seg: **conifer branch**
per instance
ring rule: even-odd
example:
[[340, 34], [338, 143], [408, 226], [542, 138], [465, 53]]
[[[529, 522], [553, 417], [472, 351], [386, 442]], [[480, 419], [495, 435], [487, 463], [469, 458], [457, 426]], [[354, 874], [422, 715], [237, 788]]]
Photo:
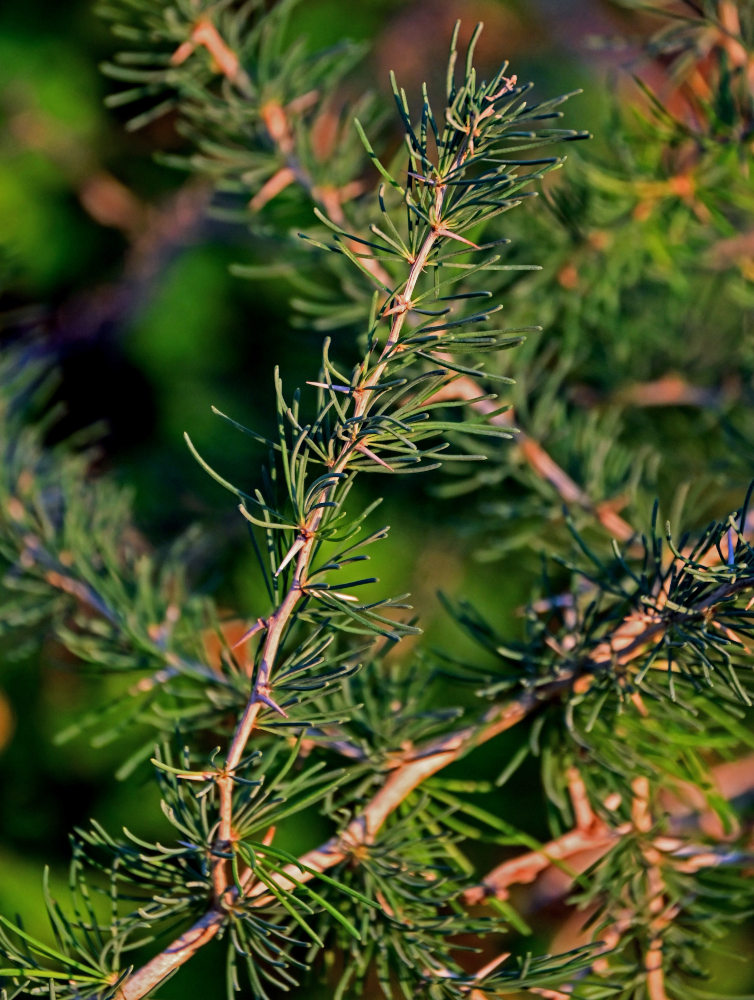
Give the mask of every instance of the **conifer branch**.
[[[306, 191], [318, 221], [307, 238], [331, 263], [321, 289], [302, 272], [291, 277], [304, 296], [294, 307], [317, 328], [359, 327], [360, 361], [341, 372], [326, 342], [312, 389], [288, 399], [276, 374], [277, 430], [270, 440], [219, 413], [268, 451], [260, 486], [235, 487], [188, 445], [203, 468], [234, 497], [252, 537], [267, 595], [245, 623], [221, 621], [210, 600], [191, 593], [182, 574], [185, 549], [159, 560], [133, 539], [126, 503], [103, 482], [82, 487], [87, 459], [47, 452], [40, 432], [19, 432], [18, 403], [30, 387], [0, 393], [0, 549], [10, 603], [0, 611], [0, 628], [37, 630], [51, 622], [64, 647], [105, 672], [136, 674], [117, 701], [81, 724], [119, 733], [141, 722], [165, 741], [152, 759], [171, 835], [152, 845], [127, 831], [115, 838], [96, 824], [74, 833], [70, 912], [45, 890], [55, 948], [0, 917], [0, 972], [17, 992], [60, 994], [62, 1000], [142, 1000], [213, 939], [227, 941], [229, 991], [244, 968], [254, 997], [293, 986], [326, 953], [335, 998], [355, 995], [372, 968], [384, 992], [479, 1000], [524, 988], [543, 998], [606, 994], [606, 974], [655, 1000], [684, 994], [693, 945], [732, 924], [732, 911], [749, 897], [750, 844], [730, 801], [752, 784], [739, 765], [748, 751], [754, 554], [749, 494], [733, 515], [723, 493], [708, 529], [676, 540], [654, 514], [641, 537], [612, 500], [654, 489], [627, 445], [638, 422], [656, 417], [629, 407], [658, 399], [664, 406], [706, 403], [691, 385], [725, 385], [725, 363], [704, 339], [705, 368], [675, 383], [655, 377], [693, 355], [685, 334], [707, 314], [697, 301], [690, 321], [678, 290], [701, 281], [700, 266], [717, 269], [704, 286], [738, 306], [746, 300], [741, 244], [714, 249], [754, 208], [733, 162], [752, 132], [749, 28], [725, 2], [680, 18], [655, 43], [672, 78], [684, 77], [673, 109], [656, 99], [618, 158], [580, 162], [567, 184], [542, 189], [550, 217], [528, 219], [526, 242], [545, 246], [553, 279], [541, 300], [559, 344], [524, 346], [533, 375], [487, 358], [521, 341], [535, 297], [515, 245], [501, 257], [493, 219], [522, 200], [525, 187], [562, 162], [529, 149], [584, 134], [550, 127], [562, 98], [533, 105], [505, 65], [487, 82], [474, 69], [475, 31], [461, 69], [453, 35], [443, 113], [436, 117], [425, 90], [417, 119], [397, 83], [394, 90], [405, 141], [400, 167], [374, 152], [369, 108], [362, 104], [359, 151], [333, 120], [318, 134], [318, 121], [351, 56], [297, 49], [285, 25], [294, 4], [107, 0], [130, 47], [109, 69], [129, 85], [112, 103], [140, 102], [137, 127], [172, 108], [194, 151], [187, 163], [260, 212], [286, 191]], [[530, 547], [560, 560], [527, 607], [518, 637], [465, 602], [450, 611], [486, 654], [485, 666], [428, 650], [397, 668], [386, 644], [418, 630], [402, 618], [403, 598], [358, 600], [359, 587], [377, 582], [344, 574], [387, 529], [361, 534], [374, 505], [355, 516], [345, 508], [354, 479], [419, 471], [458, 460], [457, 493], [510, 476], [518, 481], [494, 512], [463, 508], [474, 530], [495, 532], [494, 553], [507, 545], [514, 517], [541, 534]], [[507, 888], [574, 866], [571, 901], [590, 915], [595, 944], [514, 963], [506, 951], [476, 965], [455, 958], [463, 943], [519, 925]], [[538, 755], [552, 825], [546, 844], [532, 839], [476, 798], [494, 791], [469, 768], [446, 771], [517, 725], [520, 732], [496, 782], [502, 787], [524, 760]], [[626, 392], [613, 335], [654, 339], [663, 313], [667, 356], [638, 367]], [[537, 436], [519, 433], [513, 466], [486, 442], [510, 436], [515, 417], [484, 386], [522, 373], [516, 409]], [[297, 857], [276, 830], [312, 806], [328, 819], [332, 836]], [[480, 874], [464, 849], [474, 839], [526, 850]], [[739, 490], [750, 431], [730, 419], [730, 488]], [[470, 683], [482, 708], [454, 708], [425, 694], [436, 678], [444, 689]], [[610, 413], [574, 411], [567, 378], [610, 405]], [[105, 919], [89, 901], [85, 871], [96, 871], [112, 908]], [[494, 297], [515, 303], [519, 329], [496, 328]], [[364, 152], [382, 179], [373, 220], [368, 202]], [[127, 951], [150, 943], [156, 953], [143, 967], [128, 967]], [[572, 530], [567, 540], [544, 537], [542, 513]], [[716, 783], [716, 767], [736, 764], [733, 784]], [[748, 398], [746, 386], [725, 400], [737, 413]], [[335, 152], [324, 165], [315, 148], [323, 136]], [[558, 462], [539, 444], [559, 439]], [[465, 470], [481, 458], [491, 458], [478, 476]], [[701, 49], [706, 65], [684, 76]], [[618, 411], [635, 425], [616, 433]], [[595, 861], [588, 873], [579, 870], [585, 850]], [[552, 497], [577, 515], [564, 520]], [[640, 525], [639, 502], [625, 516]], [[599, 345], [581, 365], [590, 337]]]
[[[340, 835], [332, 838], [317, 848], [302, 855], [296, 863], [285, 867], [271, 879], [281, 890], [292, 890], [350, 858], [357, 860], [359, 846], [374, 838], [386, 820], [421, 783], [469, 751], [519, 723], [547, 697], [554, 697], [567, 688], [570, 679], [550, 682], [539, 695], [527, 693], [501, 707], [488, 711], [483, 727], [470, 726], [413, 751], [390, 775], [382, 788]], [[120, 989], [117, 1000], [140, 1000], [190, 958], [221, 930], [237, 897], [237, 890], [231, 887], [224, 890], [226, 897], [223, 907], [213, 907], [187, 931], [174, 940], [163, 952], [127, 978]], [[274, 899], [266, 891], [266, 885], [252, 879], [243, 894], [261, 908]]]
[[[516, 425], [514, 410], [510, 408], [503, 413], [493, 412], [496, 408], [494, 402], [486, 399], [482, 386], [470, 376], [464, 374], [444, 387], [437, 389], [432, 401], [467, 400], [472, 409], [488, 417], [495, 426], [516, 428], [517, 434], [515, 446], [536, 473], [550, 483], [567, 506], [574, 505], [593, 513], [607, 531], [619, 541], [625, 542], [634, 537], [635, 531], [618, 513], [609, 501], [595, 503], [551, 457], [540, 443]], [[262, 109], [262, 116], [270, 140], [285, 158], [286, 166], [277, 172], [250, 201], [252, 211], [259, 211], [291, 183], [295, 181], [337, 226], [346, 228], [348, 224], [343, 203], [361, 193], [362, 187], [357, 182], [341, 190], [317, 185], [295, 157], [293, 137], [285, 108], [275, 104]], [[390, 286], [393, 278], [368, 249], [353, 239], [345, 240], [353, 252], [359, 252], [362, 265], [384, 286]], [[446, 189], [435, 179], [432, 183], [440, 199]], [[410, 304], [405, 297], [400, 299], [400, 312], [409, 312]]]
[[[596, 674], [626, 665], [641, 656], [667, 625], [653, 621], [641, 632], [626, 639], [618, 628], [615, 639], [604, 641], [583, 664], [560, 670], [556, 677], [498, 707], [491, 708], [477, 724], [466, 727], [421, 747], [412, 748], [392, 771], [383, 786], [344, 831], [284, 868], [272, 878], [278, 888], [289, 891], [349, 859], [357, 862], [359, 846], [371, 842], [387, 819], [423, 782], [469, 752], [516, 725], [548, 701], [558, 698], [579, 683], [582, 690]], [[610, 830], [582, 817], [582, 825], [536, 852], [504, 864], [487, 876], [480, 887], [469, 888], [463, 897], [471, 905], [482, 901], [490, 887], [496, 895], [512, 882], [528, 881], [552, 862], [584, 849], [608, 847], [627, 832], [628, 827], [620, 825]], [[119, 1000], [139, 1000], [219, 932], [238, 892], [227, 886], [222, 891], [232, 899], [222, 908], [214, 907], [161, 954], [125, 980]], [[743, 590], [754, 590], [754, 578], [719, 586], [708, 598], [689, 610], [690, 615], [699, 616]], [[260, 907], [273, 901], [264, 884], [251, 880], [244, 888], [244, 896]], [[647, 953], [657, 991], [661, 980], [661, 963], [657, 965], [659, 943]], [[658, 911], [655, 929], [658, 935], [668, 916]], [[249, 727], [248, 714], [237, 731], [234, 744], [240, 743], [243, 724]], [[636, 829], [644, 833], [646, 824], [643, 811]], [[227, 760], [237, 762], [243, 752], [243, 747]]]

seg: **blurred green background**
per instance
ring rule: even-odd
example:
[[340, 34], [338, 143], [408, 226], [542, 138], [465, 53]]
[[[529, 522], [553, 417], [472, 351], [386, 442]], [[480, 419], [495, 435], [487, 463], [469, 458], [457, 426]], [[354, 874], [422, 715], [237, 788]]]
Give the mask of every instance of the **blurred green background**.
[[[160, 120], [137, 135], [124, 130], [124, 116], [106, 110], [102, 102], [111, 87], [97, 67], [115, 48], [89, 2], [24, 2], [4, 5], [0, 18], [0, 261], [5, 285], [0, 320], [3, 340], [33, 334], [56, 361], [61, 374], [54, 397], [65, 409], [52, 434], [53, 440], [97, 423], [101, 445], [100, 469], [133, 488], [138, 528], [158, 546], [194, 521], [203, 525], [210, 587], [216, 586], [222, 605], [242, 613], [255, 601], [256, 573], [243, 526], [227, 499], [193, 462], [182, 441], [183, 430], [215, 447], [220, 432], [209, 404], [263, 430], [272, 415], [272, 368], [278, 362], [289, 386], [313, 377], [319, 366], [320, 336], [291, 327], [283, 284], [254, 284], [229, 276], [229, 264], [255, 260], [255, 246], [244, 229], [208, 217], [205, 186], [155, 162], [153, 152], [181, 146], [170, 120]], [[42, 865], [51, 865], [54, 885], [66, 881], [68, 830], [93, 816], [112, 830], [126, 823], [147, 837], [163, 829], [148, 786], [112, 778], [125, 753], [122, 746], [91, 747], [84, 739], [57, 746], [53, 737], [91, 704], [107, 697], [102, 684], [83, 676], [49, 644], [40, 655], [17, 660], [4, 647], [0, 691], [0, 913], [22, 912], [29, 931], [44, 932], [40, 887]], [[624, 14], [597, 0], [426, 0], [422, 2], [305, 0], [293, 23], [315, 48], [348, 36], [371, 44], [361, 82], [381, 89], [390, 103], [387, 73], [393, 67], [408, 89], [437, 74], [454, 20], [486, 21], [479, 57], [492, 63], [508, 57], [519, 76], [536, 79], [540, 95], [584, 88], [586, 93], [569, 112], [569, 125], [589, 128], [599, 120], [605, 56], [587, 44], [590, 37], [634, 30]], [[409, 591], [434, 644], [460, 654], [470, 647], [442, 611], [436, 592], [438, 580], [449, 595], [465, 595], [500, 614], [520, 606], [541, 566], [520, 564], [515, 583], [504, 592], [490, 586], [493, 571], [466, 559], [462, 534], [453, 531], [453, 510], [415, 482], [391, 484], [383, 519], [392, 526], [391, 540], [376, 554], [375, 572], [393, 592]], [[165, 997], [219, 996], [224, 988], [211, 980], [210, 956], [201, 955], [165, 992]], [[257, 458], [239, 437], [222, 431], [223, 469], [253, 483]], [[518, 806], [516, 821], [537, 835], [538, 792], [525, 772], [510, 791]], [[425, 548], [414, 563], [405, 558], [418, 534]], [[500, 765], [480, 759], [474, 766], [494, 777]]]

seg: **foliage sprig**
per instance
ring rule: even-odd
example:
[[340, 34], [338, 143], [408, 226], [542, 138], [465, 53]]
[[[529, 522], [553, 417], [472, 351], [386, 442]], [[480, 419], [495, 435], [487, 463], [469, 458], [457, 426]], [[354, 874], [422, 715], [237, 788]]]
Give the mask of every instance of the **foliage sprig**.
[[[354, 996], [374, 973], [383, 995], [455, 998], [579, 990], [584, 997], [681, 995], [700, 968], [688, 944], [695, 926], [722, 932], [749, 904], [747, 847], [711, 842], [689, 811], [667, 807], [692, 783], [718, 821], [733, 832], [739, 817], [714, 780], [714, 761], [740, 759], [750, 744], [749, 620], [754, 571], [749, 502], [678, 542], [650, 516], [643, 538], [604, 498], [631, 479], [625, 454], [585, 479], [599, 491], [585, 490], [535, 439], [569, 409], [557, 396], [574, 358], [567, 337], [561, 361], [536, 345], [520, 349], [538, 389], [522, 406], [532, 425], [511, 444], [513, 416], [488, 387], [508, 386], [528, 322], [500, 326], [498, 295], [528, 296], [531, 265], [507, 248], [499, 217], [520, 204], [563, 159], [539, 153], [542, 146], [584, 138], [586, 133], [551, 126], [564, 98], [533, 104], [505, 63], [487, 82], [474, 69], [475, 30], [463, 59], [453, 34], [442, 112], [424, 90], [418, 114], [393, 80], [403, 145], [393, 160], [377, 151], [380, 119], [368, 101], [352, 135], [338, 129], [334, 176], [310, 137], [348, 63], [341, 51], [312, 56], [288, 39], [292, 3], [261, 4], [113, 0], [106, 11], [130, 46], [107, 70], [130, 85], [112, 103], [139, 103], [134, 128], [174, 108], [194, 149], [182, 162], [249, 200], [256, 226], [289, 187], [316, 209], [304, 243], [323, 286], [294, 273], [299, 311], [321, 329], [352, 328], [356, 347], [345, 361], [333, 360], [329, 341], [307, 390], [290, 392], [275, 374], [276, 430], [268, 439], [223, 413], [217, 416], [249, 436], [268, 462], [256, 480], [235, 486], [188, 441], [201, 466], [234, 496], [258, 558], [268, 609], [233, 638], [210, 600], [191, 596], [183, 568], [187, 544], [160, 561], [132, 533], [124, 497], [105, 482], [84, 485], [88, 456], [49, 451], [18, 416], [38, 374], [12, 358], [0, 374], [4, 400], [1, 552], [13, 601], [1, 622], [27, 632], [52, 618], [59, 642], [99, 672], [131, 676], [95, 723], [109, 739], [136, 723], [149, 727], [148, 753], [157, 733], [161, 745], [152, 762], [171, 839], [153, 845], [129, 830], [115, 837], [95, 823], [74, 835], [70, 911], [46, 894], [55, 947], [3, 917], [0, 933], [5, 994], [131, 1000], [150, 995], [211, 939], [225, 940], [229, 996], [247, 984], [255, 998], [295, 987], [322, 964], [336, 997]], [[352, 513], [353, 484], [364, 477], [456, 467], [458, 491], [509, 476], [517, 455], [527, 467], [516, 475], [538, 531], [555, 504], [567, 538], [550, 582], [526, 609], [523, 634], [514, 640], [465, 603], [455, 617], [489, 655], [478, 668], [425, 653], [403, 674], [389, 663], [393, 644], [419, 630], [405, 615], [405, 597], [359, 596], [377, 582], [353, 569], [388, 532], [370, 524], [376, 503]], [[701, 240], [713, 216], [718, 236], [751, 198], [735, 187], [735, 211], [713, 211], [710, 164], [727, 164], [727, 145], [748, 142], [744, 78], [752, 44], [745, 29], [734, 39], [721, 2], [709, 16], [693, 15], [667, 43], [688, 53], [688, 25], [722, 30], [720, 71], [696, 132], [675, 117], [644, 118], [639, 129], [693, 141], [694, 185], [645, 186], [633, 168], [655, 169], [633, 144], [619, 170], [592, 167], [570, 187], [546, 187], [547, 228], [557, 221], [557, 250], [594, 270], [604, 250], [592, 231], [608, 203], [624, 234], [641, 221], [637, 206], [678, 195], [668, 213]], [[548, 957], [474, 959], [479, 940], [525, 924], [507, 899], [509, 886], [530, 881], [547, 866], [566, 867], [597, 930], [593, 944]], [[441, 773], [516, 727], [526, 731], [520, 749], [500, 762], [501, 787], [530, 756], [540, 757], [553, 837], [544, 845], [478, 802], [491, 788]], [[551, 316], [600, 325], [637, 278], [619, 245], [614, 294], [576, 306], [564, 293], [551, 297]], [[482, 710], [430, 706], [422, 689], [448, 679], [472, 686]], [[316, 811], [329, 825], [299, 854], [282, 846], [280, 834]], [[468, 845], [478, 842], [527, 849], [480, 876]], [[598, 853], [589, 873], [573, 873], [568, 860], [587, 848]], [[732, 78], [740, 98], [725, 130], [720, 125]], [[574, 419], [584, 453], [599, 421]], [[648, 257], [662, 274], [656, 240]], [[561, 291], [574, 278], [561, 268]]]

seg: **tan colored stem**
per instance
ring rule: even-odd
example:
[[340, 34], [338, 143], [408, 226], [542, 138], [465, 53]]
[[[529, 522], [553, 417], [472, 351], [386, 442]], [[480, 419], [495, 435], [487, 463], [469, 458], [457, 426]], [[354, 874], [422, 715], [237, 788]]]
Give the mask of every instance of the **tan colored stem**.
[[[650, 941], [644, 959], [647, 992], [650, 1000], [668, 1000], [665, 985], [663, 954], [663, 933], [673, 917], [667, 911], [664, 897], [665, 887], [661, 869], [661, 854], [653, 844], [646, 844], [642, 851], [647, 865], [646, 872], [648, 891], [648, 901]], [[646, 835], [651, 832], [653, 821], [650, 805], [650, 787], [648, 779], [643, 776], [635, 779], [632, 785], [634, 796], [632, 804], [632, 821], [637, 833]]]
[[250, 82], [246, 73], [240, 65], [240, 61], [236, 53], [228, 46], [211, 20], [205, 16], [199, 18], [194, 25], [189, 39], [181, 44], [172, 55], [170, 62], [175, 66], [183, 64], [199, 46], [205, 47], [212, 59], [218, 72], [238, 86], [243, 93], [250, 93]]
[[[629, 541], [635, 534], [633, 529], [613, 508], [610, 503], [594, 504], [592, 500], [538, 442], [521, 429], [517, 428], [516, 446], [524, 459], [537, 475], [552, 485], [565, 504], [576, 504], [593, 513], [613, 537], [622, 542]], [[462, 376], [445, 387], [441, 387], [433, 397], [433, 401], [466, 399], [477, 412], [490, 415], [490, 423], [496, 426], [515, 427], [515, 417], [513, 408], [501, 413], [494, 413], [496, 402], [483, 398], [483, 390], [475, 380], [468, 376]]]
[[249, 203], [249, 208], [255, 212], [261, 211], [264, 206], [284, 190], [288, 186], [296, 180], [295, 175], [292, 169], [286, 166], [276, 171], [251, 199]]
[[[513, 885], [528, 884], [553, 867], [562, 868], [562, 863], [574, 859], [572, 867], [578, 872], [587, 864], [593, 864], [609, 850], [626, 830], [624, 826], [610, 827], [593, 813], [591, 821], [578, 823], [575, 828], [534, 850], [508, 860], [489, 871], [477, 886], [473, 886], [464, 893], [464, 901], [471, 906], [481, 903], [489, 896], [506, 899], [508, 888]], [[724, 863], [741, 856], [734, 852], [721, 851], [702, 844], [695, 844], [676, 835], [655, 837], [654, 846], [664, 855], [675, 855], [674, 866], [677, 871], [690, 873]], [[671, 831], [681, 832], [687, 828], [689, 819], [695, 816], [692, 829], [705, 831], [711, 821], [719, 822], [718, 815], [706, 807], [704, 796], [694, 787], [694, 796], [690, 802], [685, 802], [668, 793], [661, 797], [663, 809], [669, 816]], [[724, 762], [711, 769], [711, 778], [719, 794], [729, 800], [754, 791], [754, 755], [732, 762]], [[564, 894], [573, 879], [560, 880], [558, 885]], [[714, 829], [717, 837], [722, 836], [722, 830]]]
[[222, 926], [227, 915], [213, 907], [190, 928], [176, 939], [162, 952], [142, 967], [124, 982], [117, 995], [117, 1000], [138, 1000], [146, 996], [168, 976], [190, 959], [200, 948], [214, 938]]
[[605, 825], [592, 832], [576, 828], [545, 844], [539, 849], [506, 861], [490, 871], [479, 885], [471, 887], [464, 892], [463, 899], [469, 905], [478, 905], [490, 896], [502, 899], [507, 898], [509, 886], [529, 884], [552, 865], [561, 865], [569, 858], [582, 852], [595, 851], [605, 853], [614, 842], [617, 832], [611, 830]]

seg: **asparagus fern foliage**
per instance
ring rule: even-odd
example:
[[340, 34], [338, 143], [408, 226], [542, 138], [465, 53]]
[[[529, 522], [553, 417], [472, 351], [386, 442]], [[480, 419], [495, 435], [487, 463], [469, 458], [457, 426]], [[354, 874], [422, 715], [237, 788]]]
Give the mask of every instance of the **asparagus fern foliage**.
[[[587, 136], [555, 125], [564, 98], [533, 103], [506, 63], [486, 81], [474, 67], [475, 32], [463, 56], [453, 35], [442, 104], [422, 93], [418, 110], [393, 80], [403, 145], [393, 158], [379, 153], [385, 122], [366, 99], [352, 130], [340, 128], [326, 161], [311, 136], [351, 58], [341, 50], [313, 56], [289, 38], [290, 1], [274, 5], [124, 0], [103, 8], [129, 46], [106, 70], [129, 85], [111, 103], [137, 105], [134, 128], [174, 108], [193, 150], [180, 163], [213, 176], [219, 189], [250, 198], [252, 221], [274, 216], [274, 200], [288, 188], [311, 207], [315, 220], [300, 241], [318, 280], [293, 272], [297, 310], [319, 329], [351, 329], [352, 347], [324, 343], [321, 365], [303, 389], [289, 390], [276, 373], [277, 432], [268, 439], [222, 412], [218, 420], [249, 437], [259, 471], [240, 485], [228, 481], [214, 443], [186, 441], [202, 467], [231, 495], [257, 556], [265, 610], [233, 638], [212, 600], [193, 596], [183, 568], [190, 538], [161, 562], [130, 532], [127, 502], [105, 482], [85, 481], [86, 456], [42, 447], [43, 429], [26, 426], [22, 413], [41, 370], [25, 356], [10, 357], [3, 370], [2, 556], [10, 602], [2, 626], [26, 633], [51, 620], [62, 643], [97, 670], [127, 676], [120, 697], [81, 724], [107, 739], [141, 725], [169, 831], [159, 843], [143, 842], [137, 829], [112, 834], [97, 823], [73, 833], [70, 901], [65, 906], [45, 892], [54, 943], [38, 940], [5, 916], [0, 927], [4, 995], [135, 1000], [158, 993], [168, 978], [213, 939], [225, 945], [227, 989], [265, 999], [320, 978], [335, 997], [364, 996], [371, 983], [387, 997], [500, 997], [526, 990], [544, 996], [691, 996], [696, 938], [723, 931], [751, 901], [742, 871], [752, 858], [743, 845], [684, 827], [683, 793], [690, 785], [729, 832], [740, 820], [712, 778], [715, 761], [737, 759], [750, 744], [750, 607], [754, 570], [748, 497], [694, 538], [677, 538], [653, 516], [642, 536], [612, 509], [594, 503], [526, 431], [514, 436], [508, 354], [534, 327], [501, 323], [500, 292], [525, 296], [532, 267], [506, 248], [506, 230], [541, 180], [564, 161], [549, 148]], [[477, 462], [494, 467], [486, 486], [506, 475], [516, 448], [539, 478], [527, 505], [573, 503], [579, 519], [561, 518], [560, 564], [529, 605], [522, 634], [514, 640], [467, 603], [451, 607], [457, 620], [488, 654], [479, 666], [424, 652], [397, 668], [394, 645], [419, 631], [403, 596], [375, 596], [359, 565], [388, 533], [374, 521], [378, 500], [359, 510], [353, 483], [372, 477], [457, 468], [456, 488], [478, 487]], [[537, 957], [489, 956], [496, 936], [527, 930], [507, 891], [550, 866], [566, 868], [595, 928], [592, 942]], [[540, 757], [554, 835], [545, 846], [478, 801], [488, 786], [440, 772], [518, 725], [525, 736], [500, 766], [499, 787], [531, 756]], [[286, 831], [316, 813], [327, 820], [330, 835], [298, 854], [286, 849]], [[548, 205], [569, 242], [578, 185], [547, 188]], [[472, 849], [477, 841], [520, 852], [481, 875]], [[438, 701], [449, 677], [476, 693], [473, 709]], [[578, 875], [566, 862], [577, 849], [597, 851], [592, 870]], [[519, 350], [535, 372], [549, 367], [527, 347]], [[221, 646], [216, 661], [208, 652], [209, 636]]]

